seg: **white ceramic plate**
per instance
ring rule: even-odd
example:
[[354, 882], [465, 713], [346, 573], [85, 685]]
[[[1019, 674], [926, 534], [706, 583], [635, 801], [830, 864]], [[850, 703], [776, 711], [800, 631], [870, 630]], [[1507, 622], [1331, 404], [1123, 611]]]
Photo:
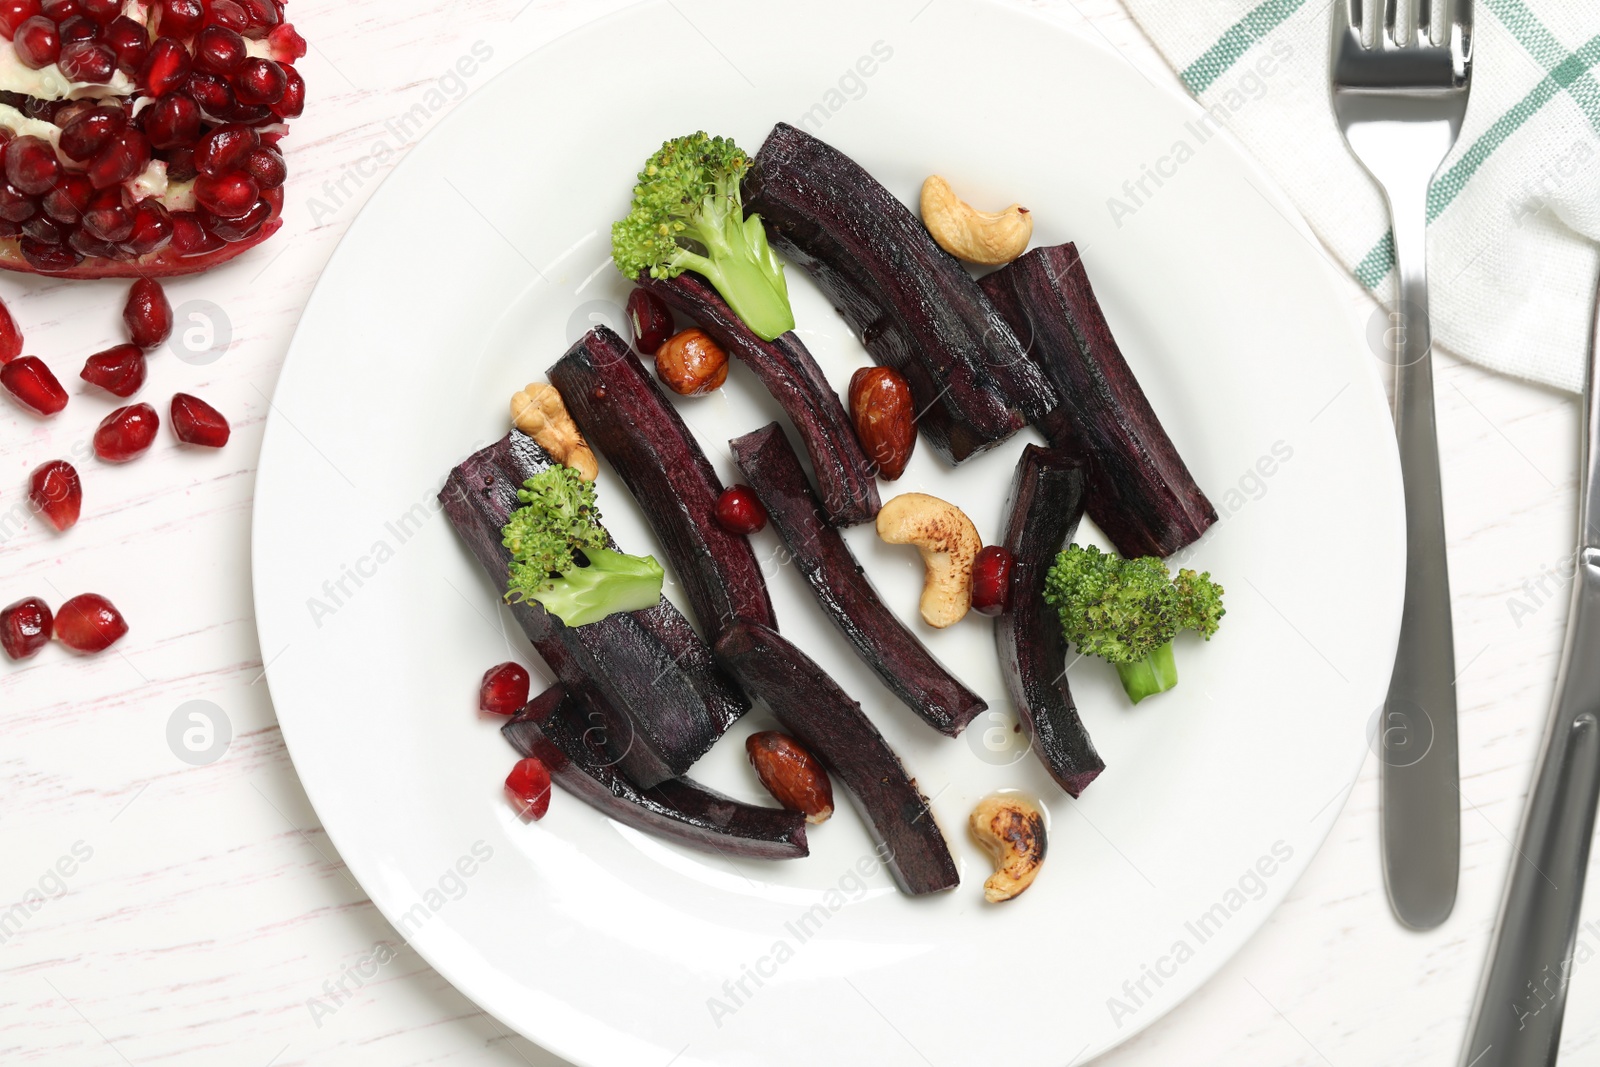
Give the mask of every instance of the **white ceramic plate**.
[[[965, 0], [765, 5], [646, 4], [558, 41], [475, 95], [414, 150], [355, 223], [312, 298], [282, 376], [262, 458], [254, 539], [257, 618], [277, 713], [307, 791], [350, 869], [402, 935], [467, 995], [530, 1038], [581, 1065], [963, 1064], [1059, 1065], [1082, 1060], [1131, 1036], [1204, 982], [1266, 918], [1319, 847], [1367, 750], [1367, 726], [1386, 686], [1398, 624], [1403, 566], [1400, 488], [1389, 422], [1373, 368], [1293, 212], [1221, 136], [1196, 144], [1192, 104], [1155, 87], [1098, 44], [1021, 14]], [[937, 737], [887, 694], [825, 621], [769, 531], [757, 537], [783, 628], [863, 702], [925, 788], [963, 869], [962, 887], [935, 899], [907, 900], [871, 865], [869, 836], [850, 809], [812, 833], [812, 856], [793, 863], [726, 862], [619, 827], [559, 792], [543, 823], [519, 823], [499, 787], [515, 756], [473, 704], [479, 674], [496, 661], [532, 655], [432, 499], [452, 464], [507, 430], [506, 402], [595, 321], [616, 321], [628, 287], [608, 264], [608, 223], [624, 211], [633, 172], [663, 138], [700, 128], [732, 135], [753, 152], [776, 119], [808, 122], [910, 202], [933, 171], [980, 206], [1019, 200], [1034, 209], [1040, 243], [1076, 239], [1122, 347], [1223, 521], [1188, 557], [1227, 584], [1229, 615], [1215, 642], [1180, 641], [1181, 687], [1133, 710], [1101, 663], [1073, 667], [1074, 692], [1109, 768], [1079, 803], [1063, 797], [1019, 745], [984, 618], [925, 639], [996, 711], [959, 741]], [[1051, 821], [1050, 861], [1032, 891], [1004, 908], [982, 903], [985, 860], [963, 828], [974, 801], [1001, 786], [1042, 796]], [[1022, 438], [953, 472], [922, 449], [896, 490], [925, 490], [959, 502], [992, 539]], [[777, 411], [737, 364], [723, 392], [679, 405], [726, 482], [734, 479], [723, 442]], [[789, 271], [800, 333], [838, 388], [868, 360], [803, 272]], [[847, 535], [889, 603], [913, 621], [920, 571], [913, 551], [879, 545], [869, 526]], [[758, 710], [695, 769], [696, 777], [754, 802], [764, 797], [743, 759], [742, 736], [771, 722]], [[1183, 139], [1195, 150], [1133, 213], [1114, 220], [1107, 202]], [[660, 552], [614, 474], [602, 473], [602, 508], [622, 544]]]

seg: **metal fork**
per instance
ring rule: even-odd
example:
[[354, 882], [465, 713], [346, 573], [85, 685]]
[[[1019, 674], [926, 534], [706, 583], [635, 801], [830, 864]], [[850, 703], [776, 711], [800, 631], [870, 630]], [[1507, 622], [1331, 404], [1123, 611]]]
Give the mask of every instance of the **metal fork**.
[[1406, 501], [1407, 573], [1400, 641], [1380, 730], [1383, 867], [1390, 904], [1402, 924], [1422, 930], [1445, 921], [1454, 906], [1459, 872], [1460, 826], [1454, 649], [1434, 404], [1426, 270], [1426, 210], [1430, 181], [1457, 139], [1467, 104], [1472, 64], [1471, 0], [1447, 0], [1443, 32], [1434, 39], [1429, 0], [1416, 0], [1415, 33], [1409, 32], [1397, 0], [1385, 0], [1381, 15], [1372, 0], [1334, 0], [1331, 90], [1333, 109], [1349, 147], [1385, 192], [1391, 216], [1398, 289], [1394, 410]]

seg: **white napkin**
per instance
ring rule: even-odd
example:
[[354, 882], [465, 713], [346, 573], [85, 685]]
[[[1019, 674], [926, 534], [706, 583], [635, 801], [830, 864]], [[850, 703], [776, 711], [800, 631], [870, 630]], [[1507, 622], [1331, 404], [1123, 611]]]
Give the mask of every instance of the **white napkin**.
[[[1435, 180], [1430, 199], [1429, 264], [1431, 316], [1435, 345], [1487, 367], [1569, 390], [1582, 389], [1600, 258], [1600, 71], [1600, 0], [1476, 0], [1476, 49], [1469, 107], [1460, 139]], [[1124, 0], [1132, 15], [1203, 105], [1213, 110], [1281, 185], [1340, 263], [1387, 305], [1394, 301], [1394, 278], [1387, 212], [1378, 188], [1349, 152], [1332, 117], [1328, 88], [1330, 4], [1322, 0]]]

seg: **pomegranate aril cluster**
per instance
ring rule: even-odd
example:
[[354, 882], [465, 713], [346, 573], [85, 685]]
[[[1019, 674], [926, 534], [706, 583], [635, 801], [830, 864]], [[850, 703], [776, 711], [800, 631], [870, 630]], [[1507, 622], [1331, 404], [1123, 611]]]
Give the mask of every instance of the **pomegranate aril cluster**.
[[[58, 127], [58, 144], [0, 125], [0, 239], [16, 239], [19, 255], [37, 272], [75, 271], [86, 259], [128, 262], [166, 251], [151, 267], [164, 274], [185, 269], [180, 261], [253, 239], [281, 209], [286, 168], [277, 142], [305, 106], [305, 83], [292, 64], [307, 53], [304, 39], [284, 20], [281, 0], [152, 0], [146, 25], [127, 16], [114, 0], [0, 0], [0, 30], [23, 65], [35, 69], [56, 65], [71, 82], [108, 86], [101, 99], [25, 100], [18, 105], [26, 116]], [[218, 130], [241, 150], [220, 158], [206, 147]], [[162, 184], [180, 189], [163, 204]]]

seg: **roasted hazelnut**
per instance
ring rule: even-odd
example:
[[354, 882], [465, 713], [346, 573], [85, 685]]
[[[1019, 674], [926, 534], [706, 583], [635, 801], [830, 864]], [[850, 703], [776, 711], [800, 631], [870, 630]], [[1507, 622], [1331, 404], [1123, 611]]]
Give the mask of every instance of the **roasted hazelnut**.
[[675, 393], [686, 396], [704, 395], [721, 387], [726, 380], [728, 369], [728, 356], [705, 332], [697, 328], [690, 328], [677, 333], [664, 342], [656, 352], [655, 359], [657, 375], [661, 382]]

